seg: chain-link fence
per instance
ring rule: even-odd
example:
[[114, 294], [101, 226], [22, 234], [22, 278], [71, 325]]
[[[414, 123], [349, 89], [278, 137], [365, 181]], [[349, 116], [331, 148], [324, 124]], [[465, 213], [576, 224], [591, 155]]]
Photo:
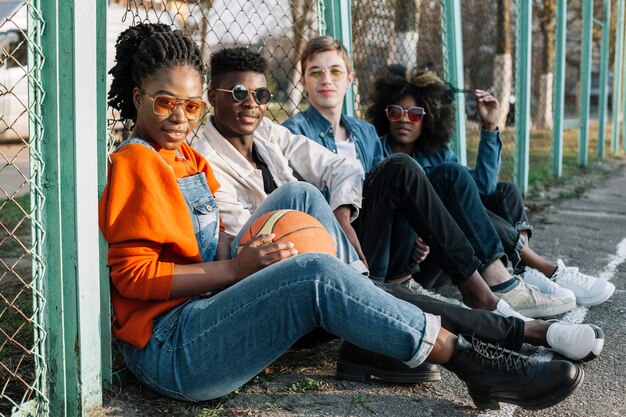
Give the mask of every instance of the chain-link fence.
[[[116, 37], [125, 27], [133, 23], [144, 21], [167, 23], [181, 29], [192, 36], [200, 46], [204, 59], [208, 63], [211, 53], [216, 50], [236, 45], [249, 47], [259, 51], [267, 58], [269, 66], [268, 86], [274, 93], [275, 98], [269, 107], [268, 116], [279, 121], [283, 121], [303, 106], [303, 92], [300, 83], [300, 72], [297, 64], [299, 53], [307, 41], [318, 34], [318, 0], [265, 0], [253, 1], [245, 0], [223, 1], [200, 0], [187, 2], [171, 0], [153, 1], [129, 0], [120, 0], [109, 6], [109, 47], [111, 48]], [[130, 126], [123, 126], [112, 111], [108, 122], [112, 132], [111, 141], [120, 139], [117, 133]], [[109, 67], [114, 63], [110, 54]]]
[[[37, 10], [19, 1], [5, 1], [0, 3], [0, 416], [8, 416], [17, 410], [28, 408], [31, 415], [41, 415], [47, 407], [44, 382], [46, 371], [44, 348], [46, 333], [43, 322], [43, 311], [44, 301], [42, 275], [44, 264], [41, 254], [41, 245], [44, 233], [41, 223], [42, 192], [36, 173], [43, 169], [39, 147], [42, 137], [41, 132], [29, 132], [29, 121], [38, 119], [38, 105], [35, 100], [29, 105], [29, 91], [41, 98], [40, 84], [34, 74], [38, 69], [28, 64], [42, 51], [32, 35], [40, 32], [42, 21]], [[32, 22], [33, 27], [28, 27], [27, 21]]]

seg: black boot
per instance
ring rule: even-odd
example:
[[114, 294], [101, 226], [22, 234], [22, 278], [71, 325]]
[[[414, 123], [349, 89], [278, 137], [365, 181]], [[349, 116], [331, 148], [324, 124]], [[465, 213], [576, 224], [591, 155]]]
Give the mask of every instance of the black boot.
[[499, 401], [514, 404], [526, 409], [542, 409], [558, 403], [578, 390], [582, 383], [584, 376], [583, 369], [569, 361], [559, 361], [541, 362], [527, 356], [474, 339], [470, 342], [459, 335], [452, 359], [442, 366], [454, 373], [466, 383], [469, 394], [478, 408], [485, 409], [500, 409]]
[[411, 368], [399, 360], [363, 349], [344, 341], [340, 349], [339, 358], [337, 365], [336, 378], [355, 381], [366, 381], [372, 376], [376, 377], [386, 382], [395, 383], [411, 384], [421, 382], [439, 381], [441, 378], [439, 365], [423, 363], [416, 368]]

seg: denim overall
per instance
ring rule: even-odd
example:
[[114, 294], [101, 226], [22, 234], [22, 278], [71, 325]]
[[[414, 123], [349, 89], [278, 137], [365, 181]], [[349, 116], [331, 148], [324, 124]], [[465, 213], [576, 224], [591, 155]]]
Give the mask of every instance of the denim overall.
[[[217, 248], [219, 233], [219, 212], [215, 201], [215, 197], [212, 193], [208, 185], [204, 171], [191, 176], [177, 179], [178, 185], [186, 202], [191, 217], [198, 246], [203, 262], [208, 262], [213, 261]], [[159, 155], [154, 148], [145, 140], [137, 138], [129, 138], [123, 142], [116, 148], [116, 152], [123, 147], [130, 144], [140, 144], [149, 148]], [[179, 158], [184, 159], [184, 156], [176, 149], [176, 153]], [[171, 168], [167, 162], [161, 157], [164, 162]]]

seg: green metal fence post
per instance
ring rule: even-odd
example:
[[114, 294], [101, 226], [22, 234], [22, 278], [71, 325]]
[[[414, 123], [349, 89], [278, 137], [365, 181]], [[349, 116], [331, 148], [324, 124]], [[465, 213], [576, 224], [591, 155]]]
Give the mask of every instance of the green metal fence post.
[[103, 50], [94, 30], [98, 7], [106, 7], [106, 2], [96, 0], [42, 1], [42, 12], [45, 22], [41, 45], [47, 62], [42, 71], [42, 84], [45, 94], [42, 111], [44, 130], [42, 151], [45, 164], [44, 181], [45, 189], [44, 227], [47, 233], [44, 245], [45, 256], [48, 263], [45, 274], [47, 306], [45, 312], [48, 330], [50, 412], [52, 416], [73, 416], [86, 415], [91, 408], [101, 404], [102, 399], [100, 329], [100, 301], [99, 258], [93, 254], [98, 253], [99, 241], [97, 222], [98, 179], [97, 138], [105, 135], [98, 132], [98, 101], [103, 99], [103, 80], [98, 80], [97, 54]]
[[608, 93], [607, 88], [608, 80], [609, 54], [610, 24], [611, 0], [603, 0], [602, 17], [602, 42], [600, 56], [600, 69], [599, 86], [600, 84], [598, 107], [599, 107], [598, 124], [598, 143], [597, 154], [601, 159], [605, 159], [605, 149], [606, 115], [608, 100]]
[[[460, 88], [464, 88], [464, 69], [463, 65], [462, 28], [462, 17], [460, 4], [460, 0], [441, 0], [442, 38], [445, 78], [454, 86]], [[455, 98], [457, 111], [456, 114], [456, 138], [453, 143], [453, 149], [457, 155], [461, 164], [466, 165], [467, 161], [466, 150], [466, 131], [465, 98], [464, 94], [456, 94]]]
[[590, 98], [592, 56], [591, 46], [592, 42], [593, 6], [593, 0], [582, 1], [582, 9], [583, 23], [581, 36], [582, 40], [581, 48], [580, 71], [581, 76], [580, 81], [580, 123], [578, 143], [578, 165], [583, 166], [588, 165], [589, 120], [590, 114], [590, 106], [589, 104]]
[[530, 127], [530, 92], [532, 37], [532, 2], [526, 1], [517, 1], [517, 16], [516, 35], [517, 39], [516, 82], [515, 133], [515, 155], [516, 159], [514, 177], [515, 181], [523, 194], [527, 193], [528, 187], [529, 149]]
[[[102, 194], [106, 184], [107, 170], [107, 128], [106, 77], [108, 69], [106, 60], [107, 36], [107, 8], [105, 2], [98, 2], [96, 28], [97, 45], [103, 46], [102, 53], [98, 53], [96, 58], [97, 76], [97, 130], [98, 134], [97, 138], [98, 180], [98, 197]], [[108, 246], [100, 233], [100, 288], [101, 298], [100, 302], [101, 330], [101, 347], [102, 357], [101, 362], [102, 378], [104, 386], [110, 386], [112, 381], [112, 355], [111, 318], [110, 292], [108, 274], [107, 258]]]
[[622, 102], [621, 96], [622, 84], [624, 80], [624, 76], [622, 68], [623, 65], [624, 49], [625, 0], [618, 0], [616, 20], [615, 51], [613, 74], [614, 72], [612, 107], [612, 127], [611, 150], [614, 155], [618, 154], [620, 131], [620, 125]]
[[[621, 71], [622, 83], [621, 103], [622, 117], [622, 147], [625, 152], [626, 150], [626, 51], [622, 53], [623, 59]], [[624, 36], [622, 45], [625, 50], [626, 48], [626, 30], [624, 30]]]
[[556, 34], [554, 78], [553, 126], [552, 139], [553, 173], [554, 177], [561, 177], [563, 170], [562, 162], [563, 154], [563, 130], [564, 108], [565, 64], [566, 39], [567, 27], [567, 0], [557, 0], [556, 17]]
[[[320, 0], [321, 6], [318, 10], [323, 10], [323, 21], [320, 25], [320, 34], [330, 36], [340, 41], [346, 48], [351, 58], [352, 56], [352, 35], [351, 12], [351, 1], [339, 0]], [[347, 91], [344, 100], [343, 110], [346, 115], [351, 116], [355, 116], [355, 104], [354, 91], [351, 85]]]

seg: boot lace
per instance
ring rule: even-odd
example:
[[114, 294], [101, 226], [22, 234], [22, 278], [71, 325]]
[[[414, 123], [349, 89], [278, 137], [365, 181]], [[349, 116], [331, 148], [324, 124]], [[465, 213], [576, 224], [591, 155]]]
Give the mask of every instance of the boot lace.
[[496, 368], [499, 370], [504, 368], [508, 372], [512, 372], [516, 374], [520, 371], [526, 373], [526, 370], [533, 365], [534, 360], [528, 356], [510, 350], [502, 347], [484, 342], [472, 337], [472, 343], [474, 352], [474, 356], [480, 359], [483, 366], [486, 362], [491, 368]]

